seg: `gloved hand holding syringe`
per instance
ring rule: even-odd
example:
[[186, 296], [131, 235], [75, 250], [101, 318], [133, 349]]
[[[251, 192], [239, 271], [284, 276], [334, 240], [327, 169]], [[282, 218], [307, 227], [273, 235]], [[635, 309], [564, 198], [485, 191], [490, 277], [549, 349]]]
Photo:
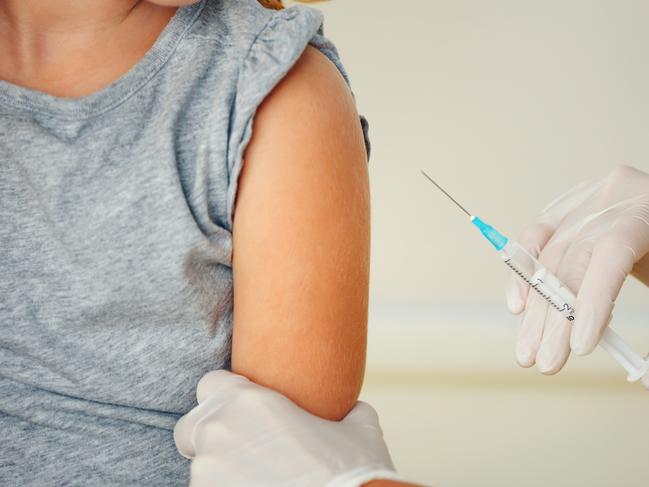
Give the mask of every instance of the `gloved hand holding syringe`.
[[[520, 245], [511, 241], [499, 232], [476, 216], [472, 215], [431, 178], [422, 171], [423, 175], [428, 179], [470, 217], [472, 223], [480, 230], [483, 235], [499, 252], [504, 262], [526, 283], [563, 316], [568, 323], [573, 323], [575, 319], [575, 304], [577, 299], [573, 292], [551, 273], [533, 256]], [[606, 327], [601, 336], [600, 346], [606, 350], [627, 372], [627, 379], [632, 382], [642, 378], [649, 369], [649, 361], [637, 353], [616, 333], [611, 328]], [[646, 210], [646, 198], [642, 198], [623, 207], [635, 210]], [[649, 225], [641, 212], [642, 225]], [[610, 319], [610, 313], [606, 325]]]

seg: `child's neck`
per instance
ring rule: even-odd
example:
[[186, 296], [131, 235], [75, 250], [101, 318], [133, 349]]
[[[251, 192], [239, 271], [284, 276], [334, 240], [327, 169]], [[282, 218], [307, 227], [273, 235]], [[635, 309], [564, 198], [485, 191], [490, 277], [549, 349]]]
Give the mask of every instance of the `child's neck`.
[[15, 84], [61, 97], [78, 97], [88, 95], [106, 86], [129, 70], [150, 48], [175, 12], [175, 8], [158, 6], [145, 1], [129, 0], [96, 1], [80, 0], [0, 0], [0, 79]]

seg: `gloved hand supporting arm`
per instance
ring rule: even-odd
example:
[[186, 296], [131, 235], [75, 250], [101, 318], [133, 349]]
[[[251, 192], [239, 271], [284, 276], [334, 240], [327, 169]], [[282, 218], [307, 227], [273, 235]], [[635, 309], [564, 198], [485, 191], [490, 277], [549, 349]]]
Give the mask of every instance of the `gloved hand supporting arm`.
[[199, 405], [179, 420], [174, 431], [174, 438], [180, 453], [192, 460], [190, 487], [212, 487], [217, 481], [221, 485], [254, 486], [259, 485], [273, 486], [294, 485], [340, 487], [357, 487], [378, 479], [402, 480], [394, 470], [375, 411], [367, 404], [359, 402], [341, 422], [322, 419], [307, 412], [282, 395], [270, 389], [257, 385], [243, 377], [223, 370], [207, 373], [198, 384], [197, 395]]

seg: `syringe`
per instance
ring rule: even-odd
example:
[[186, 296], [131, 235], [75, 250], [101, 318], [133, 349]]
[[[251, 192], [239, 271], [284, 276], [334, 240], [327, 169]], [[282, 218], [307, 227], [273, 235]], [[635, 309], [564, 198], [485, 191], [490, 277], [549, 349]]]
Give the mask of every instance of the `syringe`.
[[[554, 308], [562, 314], [571, 322], [575, 320], [574, 307], [576, 297], [559, 279], [543, 267], [541, 263], [517, 243], [510, 240], [478, 217], [471, 214], [430, 177], [422, 170], [422, 174], [428, 179], [465, 213], [469, 216], [473, 225], [477, 227], [485, 238], [498, 250], [505, 264], [538, 293]], [[632, 383], [643, 377], [649, 369], [649, 361], [638, 354], [611, 328], [607, 327], [599, 343], [627, 372], [627, 380]]]

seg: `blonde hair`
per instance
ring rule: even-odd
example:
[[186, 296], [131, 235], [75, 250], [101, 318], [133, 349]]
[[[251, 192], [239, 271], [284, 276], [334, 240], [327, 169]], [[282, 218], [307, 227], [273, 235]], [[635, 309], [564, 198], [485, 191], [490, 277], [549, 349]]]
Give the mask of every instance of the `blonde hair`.
[[[267, 8], [278, 10], [282, 9], [284, 8], [283, 1], [281, 0], [258, 0], [260, 4]], [[296, 0], [302, 3], [312, 3], [321, 0]]]
[[261, 5], [267, 8], [278, 10], [284, 8], [282, 1], [283, 0], [258, 0]]

